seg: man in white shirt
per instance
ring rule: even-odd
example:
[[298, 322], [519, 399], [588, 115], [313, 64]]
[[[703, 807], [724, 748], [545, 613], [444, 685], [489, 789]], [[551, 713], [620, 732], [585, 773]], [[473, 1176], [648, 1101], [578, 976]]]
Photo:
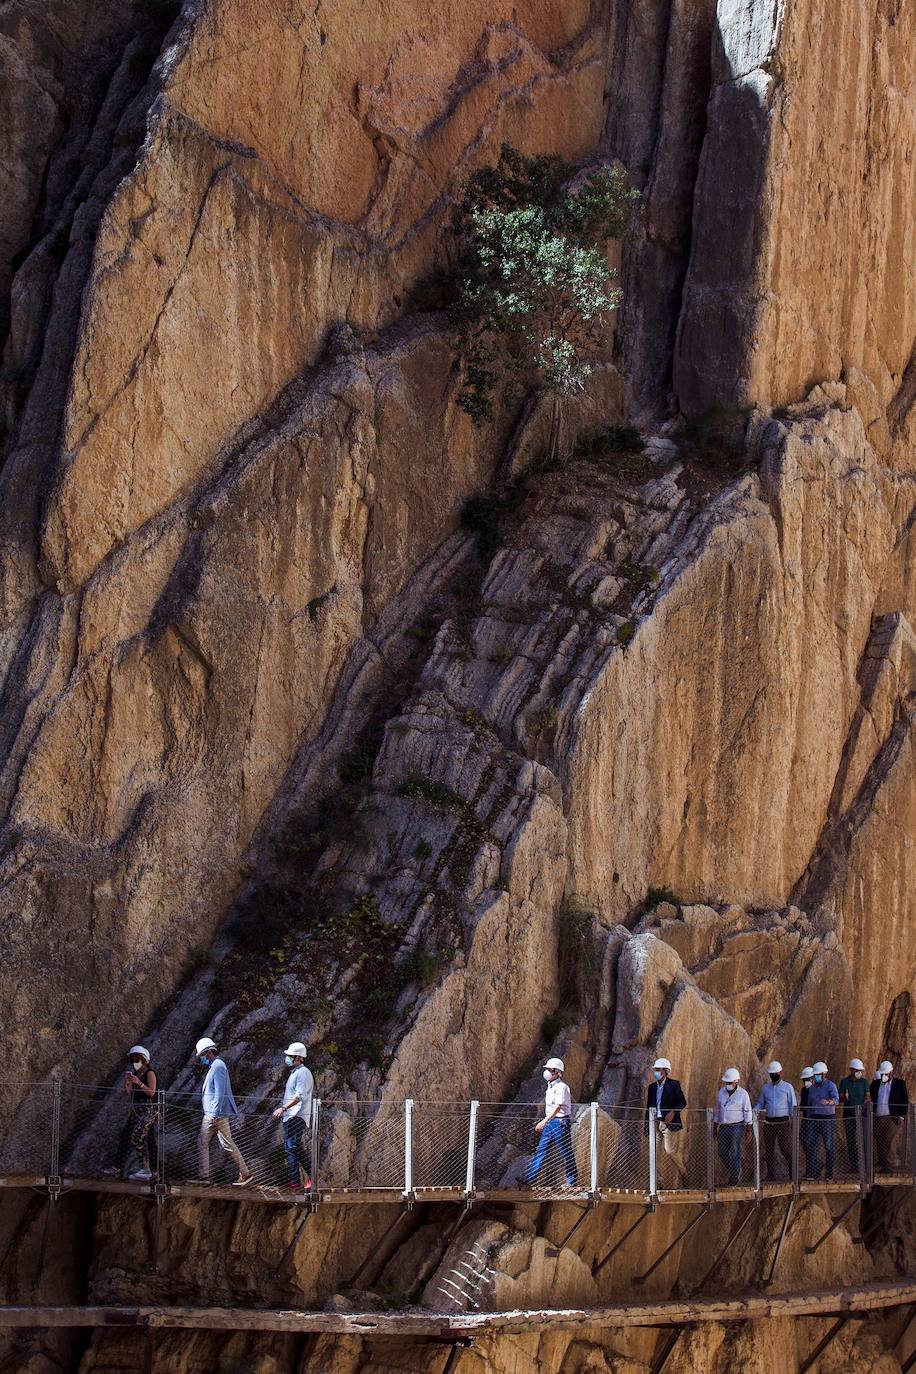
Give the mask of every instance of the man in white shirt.
[[753, 1120], [750, 1098], [746, 1090], [740, 1086], [740, 1071], [733, 1067], [725, 1070], [722, 1076], [714, 1116], [714, 1128], [719, 1156], [728, 1171], [728, 1181], [731, 1186], [736, 1186], [740, 1180], [742, 1139], [746, 1136], [750, 1140]]
[[307, 1190], [312, 1187], [308, 1160], [304, 1146], [304, 1138], [310, 1125], [314, 1082], [312, 1074], [305, 1065], [307, 1049], [303, 1042], [292, 1042], [285, 1051], [285, 1063], [291, 1070], [286, 1083], [282, 1103], [273, 1113], [274, 1119], [282, 1119], [285, 1148], [290, 1177], [287, 1187], [294, 1189], [303, 1187]]
[[[560, 1058], [552, 1057], [546, 1061], [543, 1076], [548, 1085], [545, 1096], [545, 1115], [534, 1127], [540, 1138], [527, 1174], [527, 1181], [529, 1186], [534, 1184], [548, 1154], [559, 1153], [565, 1168], [566, 1187], [574, 1189], [577, 1185], [577, 1168], [572, 1142], [571, 1119], [571, 1095], [568, 1085], [563, 1082], [564, 1064]], [[548, 1183], [555, 1186], [556, 1171], [552, 1166]]]

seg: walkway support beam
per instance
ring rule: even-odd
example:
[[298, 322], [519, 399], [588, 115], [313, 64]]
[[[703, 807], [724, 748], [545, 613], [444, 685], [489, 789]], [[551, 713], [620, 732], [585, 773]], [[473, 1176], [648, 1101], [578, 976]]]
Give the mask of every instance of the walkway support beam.
[[653, 1212], [652, 1207], [647, 1207], [634, 1222], [615, 1243], [599, 1262], [593, 1263], [592, 1270], [593, 1277], [597, 1277], [610, 1262], [613, 1257], [623, 1246], [629, 1238]]
[[675, 1238], [644, 1273], [632, 1279], [635, 1284], [643, 1284], [668, 1256], [689, 1233], [707, 1214], [710, 1208], [710, 1204], [706, 1203], [701, 1210]]

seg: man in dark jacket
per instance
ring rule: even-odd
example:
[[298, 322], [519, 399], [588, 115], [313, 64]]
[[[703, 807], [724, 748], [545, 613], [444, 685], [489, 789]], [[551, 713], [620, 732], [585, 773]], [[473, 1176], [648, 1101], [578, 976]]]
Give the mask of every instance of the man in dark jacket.
[[[646, 1107], [645, 1131], [648, 1135], [651, 1109], [657, 1112], [656, 1123], [658, 1138], [668, 1156], [674, 1156], [679, 1134], [683, 1128], [680, 1114], [687, 1104], [680, 1082], [670, 1077], [671, 1064], [667, 1058], [657, 1058], [653, 1067], [653, 1081], [648, 1085]], [[682, 1173], [681, 1167], [675, 1158], [675, 1164]]]
[[876, 1074], [869, 1087], [874, 1113], [874, 1138], [877, 1173], [894, 1173], [898, 1167], [898, 1154], [901, 1141], [905, 1139], [905, 1123], [908, 1107], [908, 1093], [904, 1079], [893, 1076], [893, 1064], [886, 1060], [879, 1064]]

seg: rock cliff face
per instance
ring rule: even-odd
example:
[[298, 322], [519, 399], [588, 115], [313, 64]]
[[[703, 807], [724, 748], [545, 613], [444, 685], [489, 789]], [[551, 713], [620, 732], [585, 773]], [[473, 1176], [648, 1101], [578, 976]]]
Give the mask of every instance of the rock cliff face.
[[[916, 772], [912, 755], [916, 684], [916, 35], [900, 0], [683, 0], [473, 1], [451, 8], [232, 0], [95, 8], [0, 2], [4, 97], [0, 284], [6, 420], [2, 502], [0, 973], [10, 1077], [109, 1076], [124, 1044], [145, 1039], [167, 1084], [189, 1088], [188, 1044], [217, 1026], [235, 1071], [263, 1095], [292, 1033], [309, 1041], [322, 1091], [364, 1098], [535, 1098], [544, 1050], [564, 1053], [574, 1097], [637, 1104], [654, 1053], [675, 1059], [692, 1104], [708, 1102], [725, 1059], [758, 1084], [764, 1064], [890, 1052], [905, 1074], [916, 1068]], [[610, 462], [581, 453], [546, 471], [539, 411], [479, 432], [455, 404], [459, 380], [446, 320], [412, 309], [411, 287], [443, 258], [449, 198], [504, 140], [531, 151], [620, 158], [645, 195], [644, 232], [624, 249], [625, 300], [611, 355], [568, 414], [567, 433], [636, 417], [649, 439], [644, 455]], [[435, 1308], [461, 1255], [482, 1246], [493, 1272], [493, 1306], [596, 1304], [627, 1289], [681, 1224], [663, 1214], [594, 1278], [591, 1266], [630, 1223], [602, 1207], [554, 1254], [574, 1216], [568, 1207], [519, 1208], [445, 1224], [427, 1207], [389, 1238], [390, 1210], [355, 1219], [320, 1211], [280, 1278], [272, 1275], [294, 1223], [273, 1209], [183, 1200], [165, 1208], [159, 1273], [145, 1273], [147, 1217], [130, 1198], [62, 1212], [66, 1254], [46, 1267], [47, 1300], [322, 1303], [349, 1286], [354, 1305], [409, 1295]], [[156, 1344], [156, 1370], [439, 1370], [440, 1346], [172, 1333]], [[865, 1247], [842, 1225], [811, 1258], [827, 1203], [806, 1199], [789, 1229], [779, 1282], [832, 1286], [913, 1266], [908, 1202]], [[631, 1371], [652, 1365], [655, 1334], [596, 1332], [484, 1341], [458, 1358], [458, 1371]], [[820, 1334], [814, 1322], [691, 1331], [666, 1369], [796, 1368]], [[138, 1369], [136, 1337], [105, 1331], [85, 1346], [40, 1335], [10, 1347], [11, 1369]], [[740, 464], [710, 466], [673, 418], [750, 405]], [[20, 1299], [41, 1247], [38, 1210], [10, 1201], [2, 1214], [4, 1295]], [[664, 1261], [643, 1292], [690, 1291], [725, 1234], [712, 1214]], [[865, 1374], [899, 1370], [893, 1320], [849, 1326], [829, 1358]], [[739, 1292], [759, 1277], [781, 1222], [767, 1211], [737, 1246], [720, 1283]], [[459, 523], [468, 496], [515, 481], [494, 552]]]

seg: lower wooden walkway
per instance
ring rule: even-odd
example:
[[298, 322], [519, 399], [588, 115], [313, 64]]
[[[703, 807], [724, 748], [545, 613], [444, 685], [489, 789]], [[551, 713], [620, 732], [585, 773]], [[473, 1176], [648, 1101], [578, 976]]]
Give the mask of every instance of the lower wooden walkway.
[[791, 1291], [776, 1295], [751, 1294], [707, 1299], [669, 1300], [578, 1309], [513, 1310], [487, 1313], [439, 1314], [421, 1309], [388, 1314], [213, 1307], [209, 1308], [136, 1306], [0, 1306], [0, 1328], [24, 1328], [131, 1327], [149, 1330], [180, 1329], [330, 1334], [377, 1338], [429, 1337], [448, 1340], [529, 1334], [533, 1331], [574, 1331], [603, 1328], [674, 1327], [703, 1322], [731, 1323], [774, 1318], [853, 1316], [916, 1303], [916, 1280], [874, 1282], [837, 1289]]

